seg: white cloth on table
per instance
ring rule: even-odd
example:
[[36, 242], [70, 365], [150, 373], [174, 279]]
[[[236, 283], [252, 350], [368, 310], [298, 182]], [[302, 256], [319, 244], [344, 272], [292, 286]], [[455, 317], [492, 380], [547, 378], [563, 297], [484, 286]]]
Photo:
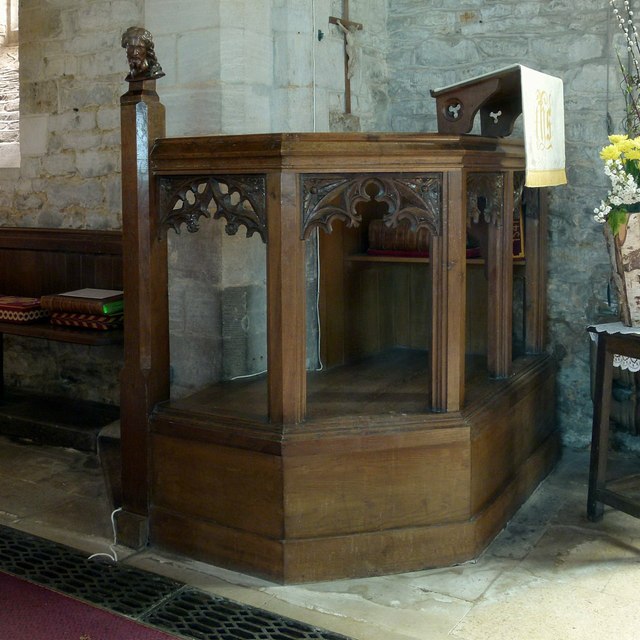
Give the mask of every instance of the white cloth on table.
[[[621, 322], [615, 322], [589, 326], [589, 333], [592, 340], [596, 341], [596, 333], [623, 334], [633, 334], [640, 335], [640, 327], [630, 327], [625, 325]], [[614, 354], [613, 365], [622, 369], [634, 372], [640, 371], [640, 359], [622, 355]]]

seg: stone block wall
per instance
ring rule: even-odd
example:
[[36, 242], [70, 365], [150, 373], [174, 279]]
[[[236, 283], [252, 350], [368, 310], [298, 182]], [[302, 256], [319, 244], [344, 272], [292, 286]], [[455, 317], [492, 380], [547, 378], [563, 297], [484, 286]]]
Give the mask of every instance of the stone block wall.
[[[384, 127], [386, 119], [386, 0], [351, 1], [351, 18], [366, 25], [357, 39], [360, 57], [352, 83], [353, 117], [344, 118], [344, 39], [338, 28], [329, 24], [329, 15], [341, 16], [340, 0], [296, 0], [192, 2], [177, 8], [165, 0], [145, 0], [145, 25], [154, 35], [157, 53], [166, 75], [158, 83], [158, 92], [167, 109], [167, 135], [195, 135], [360, 129], [375, 130]], [[266, 250], [259, 238], [246, 239], [242, 228], [235, 237], [225, 234], [223, 221], [203, 220], [199, 231], [188, 238], [170, 233], [170, 274], [171, 344], [173, 375], [172, 394], [177, 397], [218, 378], [228, 379], [266, 370]], [[318, 363], [318, 333], [315, 303], [317, 286], [315, 240], [308, 243], [308, 366], [315, 369]]]
[[[361, 57], [352, 84], [354, 117], [344, 119], [344, 40], [337, 27], [328, 24], [329, 15], [340, 16], [340, 0], [198, 0], [179, 4], [164, 0], [20, 0], [20, 168], [0, 170], [0, 225], [85, 228], [121, 228], [119, 96], [125, 91], [126, 57], [120, 46], [120, 34], [131, 24], [146, 26], [154, 36], [157, 54], [166, 74], [158, 83], [158, 92], [167, 109], [168, 136], [357, 128], [365, 130], [383, 129], [386, 121], [386, 0], [351, 0], [351, 18], [366, 25], [357, 39]], [[199, 234], [170, 234], [170, 302], [173, 393], [179, 396], [209, 381], [263, 370], [266, 359], [265, 312], [265, 249], [260, 243], [226, 235], [223, 221], [205, 221]], [[56, 368], [61, 346], [53, 343], [42, 349], [31, 341], [15, 339], [8, 346], [4, 372], [9, 383], [57, 393], [118, 402], [117, 387], [112, 384], [110, 361], [71, 379]], [[315, 243], [308, 244], [309, 366], [317, 364], [317, 326], [313, 303], [317, 284]], [[225, 305], [231, 297], [242, 304]], [[116, 357], [95, 352], [91, 357]]]
[[[130, 25], [142, 21], [143, 0], [90, 0], [62, 2], [47, 0], [20, 0], [20, 168], [0, 168], [0, 225], [48, 227], [118, 229], [121, 224], [119, 95], [125, 91], [126, 57], [119, 45], [121, 33]], [[74, 396], [117, 404], [119, 400], [120, 351], [116, 349], [94, 348], [28, 339], [6, 339], [5, 360], [5, 379], [7, 384], [54, 394]]]
[[607, 141], [609, 121], [615, 128], [623, 117], [615, 48], [624, 51], [606, 1], [586, 0], [577, 4], [568, 0], [476, 0], [472, 1], [440, 0], [436, 3], [424, 3], [411, 0], [389, 0], [389, 38], [390, 96], [389, 127], [399, 131], [436, 131], [435, 104], [428, 91], [518, 62], [564, 79], [568, 185], [551, 189], [549, 248], [549, 333], [551, 348], [560, 360], [559, 387], [559, 419], [567, 445], [583, 446], [589, 441], [592, 409], [589, 386], [589, 345], [584, 328], [589, 324], [612, 315], [607, 303], [608, 264], [601, 228], [592, 221], [592, 212], [608, 189], [597, 153]]

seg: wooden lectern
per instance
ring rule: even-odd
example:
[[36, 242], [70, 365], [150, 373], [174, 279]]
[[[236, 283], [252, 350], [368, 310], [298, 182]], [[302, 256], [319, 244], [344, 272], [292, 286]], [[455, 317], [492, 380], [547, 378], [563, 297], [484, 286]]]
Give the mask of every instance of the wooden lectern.
[[[545, 349], [546, 194], [523, 189], [524, 153], [521, 141], [456, 133], [418, 134], [306, 133], [164, 138], [154, 81], [140, 81], [122, 98], [123, 194], [126, 319], [122, 405], [124, 510], [118, 520], [120, 542], [141, 543], [148, 525], [150, 543], [201, 560], [286, 583], [366, 576], [445, 565], [477, 556], [554, 465], [560, 448], [555, 419], [555, 363]], [[184, 399], [169, 400], [166, 234], [169, 227], [197, 230], [200, 216], [209, 209], [233, 233], [241, 226], [266, 242], [268, 374], [255, 379], [216, 384]], [[317, 233], [320, 240], [320, 318], [324, 371], [306, 372], [305, 245]], [[428, 255], [370, 252], [370, 230], [374, 220], [378, 229], [428, 235]], [[486, 96], [495, 83], [483, 82], [465, 92], [463, 117], [474, 111], [473, 96]], [[523, 222], [525, 258], [513, 259], [514, 220]], [[468, 257], [471, 235], [480, 237], [481, 256]], [[508, 79], [498, 79], [498, 93], [510, 94], [516, 89]]]
[[475, 79], [438, 90], [432, 90], [431, 94], [436, 100], [438, 131], [442, 133], [469, 133], [472, 129], [475, 117], [480, 111], [480, 128], [482, 136], [502, 137], [511, 135], [517, 118], [522, 114], [522, 100], [520, 88], [521, 76], [520, 65], [515, 65]]

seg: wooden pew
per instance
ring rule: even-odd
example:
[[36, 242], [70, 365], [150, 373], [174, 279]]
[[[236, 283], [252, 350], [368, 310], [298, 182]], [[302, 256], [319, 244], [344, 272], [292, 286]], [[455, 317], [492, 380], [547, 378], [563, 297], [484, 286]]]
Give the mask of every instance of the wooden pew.
[[[120, 231], [0, 227], [0, 295], [10, 295], [32, 297], [84, 288], [122, 289], [122, 235]], [[9, 335], [49, 340], [90, 346], [121, 345], [123, 341], [123, 330], [96, 331], [51, 325], [47, 320], [26, 324], [0, 322], [0, 432], [6, 435], [24, 437], [41, 442], [92, 450], [97, 448], [97, 433], [101, 427], [118, 418], [119, 407], [85, 400], [43, 396], [29, 391], [4, 390], [4, 334]]]

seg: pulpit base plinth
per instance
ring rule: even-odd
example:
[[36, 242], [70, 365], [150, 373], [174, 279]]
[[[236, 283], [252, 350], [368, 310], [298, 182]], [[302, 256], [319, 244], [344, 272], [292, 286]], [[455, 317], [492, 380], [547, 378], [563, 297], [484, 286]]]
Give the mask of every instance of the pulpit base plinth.
[[[482, 376], [468, 382], [468, 401], [464, 411], [444, 414], [387, 412], [382, 414], [312, 417], [298, 426], [275, 425], [222, 411], [219, 388], [208, 405], [201, 394], [196, 405], [187, 400], [158, 407], [152, 423], [152, 501], [150, 531], [152, 544], [199, 560], [287, 584], [378, 575], [449, 565], [476, 557], [506, 523], [556, 463], [561, 447], [555, 420], [555, 363], [548, 355], [516, 359], [514, 376], [504, 380], [488, 380]], [[406, 403], [412, 388], [409, 380], [403, 397], [396, 400]], [[361, 394], [352, 401], [363, 407]]]

